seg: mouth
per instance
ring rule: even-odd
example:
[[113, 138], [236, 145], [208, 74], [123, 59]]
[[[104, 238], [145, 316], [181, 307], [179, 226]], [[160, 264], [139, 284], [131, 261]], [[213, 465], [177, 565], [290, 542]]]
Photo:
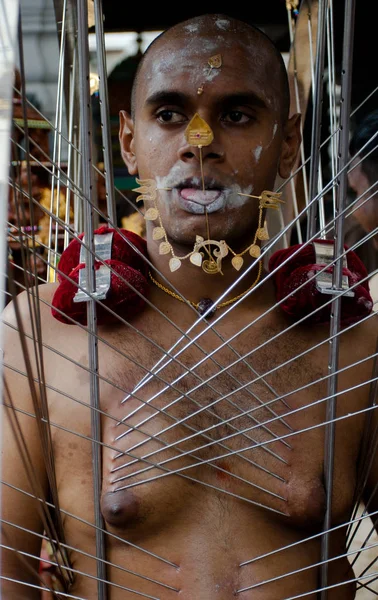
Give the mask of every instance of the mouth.
[[194, 214], [202, 214], [215, 212], [222, 209], [225, 205], [226, 197], [224, 186], [212, 179], [204, 179], [204, 185], [196, 178], [191, 178], [181, 182], [175, 186], [178, 196], [178, 203], [180, 207], [187, 212]]

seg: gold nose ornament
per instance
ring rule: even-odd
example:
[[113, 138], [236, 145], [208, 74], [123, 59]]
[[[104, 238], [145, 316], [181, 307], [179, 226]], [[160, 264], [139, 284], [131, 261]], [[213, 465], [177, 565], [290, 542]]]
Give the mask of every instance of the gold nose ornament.
[[[198, 238], [192, 255], [189, 260], [194, 264], [200, 266], [208, 274], [212, 274], [221, 273], [221, 265], [222, 259], [225, 255], [224, 250], [224, 244], [210, 239], [210, 229], [207, 209], [205, 205], [204, 209], [205, 213], [207, 238], [206, 242], [202, 237], [199, 243]], [[205, 192], [205, 187], [203, 167], [202, 147], [210, 145], [215, 137], [212, 130], [205, 120], [201, 118], [197, 112], [190, 121], [185, 131], [185, 137], [189, 145], [194, 146], [199, 148], [199, 153], [202, 187], [202, 191]], [[203, 249], [208, 256], [205, 261], [203, 260], [204, 254], [199, 251]], [[215, 246], [213, 252], [211, 249]]]
[[198, 147], [199, 148], [210, 145], [214, 139], [214, 135], [210, 127], [204, 119], [203, 120], [197, 112], [190, 121], [185, 131], [185, 137], [189, 145]]

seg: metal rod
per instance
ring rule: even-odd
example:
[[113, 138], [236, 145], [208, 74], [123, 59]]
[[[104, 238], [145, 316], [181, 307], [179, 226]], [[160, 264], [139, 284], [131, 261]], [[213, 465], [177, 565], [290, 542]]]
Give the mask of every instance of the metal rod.
[[[126, 568], [116, 563], [112, 563], [109, 561], [104, 561], [109, 565], [124, 572], [131, 574], [142, 579], [163, 587], [170, 590], [178, 592], [180, 590], [169, 585], [141, 574]], [[8, 521], [4, 519], [0, 519], [0, 522], [8, 525], [14, 528], [25, 532], [42, 540], [51, 541], [49, 537], [45, 535], [36, 532]], [[93, 559], [100, 560], [92, 554], [73, 546], [66, 544], [61, 544], [61, 546], [69, 550], [72, 550], [79, 554], [87, 557]], [[54, 564], [51, 560], [49, 564]], [[54, 542], [56, 540], [51, 540]]]
[[[0, 223], [4, 223], [7, 218], [8, 196], [8, 182], [10, 155], [10, 145], [9, 140], [11, 132], [12, 114], [12, 87], [14, 76], [14, 69], [16, 50], [18, 16], [19, 12], [19, 0], [4, 0], [2, 9], [7, 18], [0, 17], [0, 70], [1, 74], [0, 81]], [[5, 277], [6, 253], [7, 249], [5, 228], [1, 225], [0, 238], [0, 279], [3, 291], [5, 288]], [[0, 399], [3, 399], [2, 361], [0, 359]], [[1, 292], [0, 299], [0, 311], [2, 311], [5, 301], [5, 295]], [[3, 326], [0, 324], [0, 348], [2, 348], [2, 336]]]
[[66, 189], [66, 199], [65, 222], [67, 227], [64, 231], [64, 250], [68, 246], [70, 239], [69, 231], [70, 219], [71, 197], [71, 177], [73, 158], [73, 148], [74, 126], [75, 104], [74, 105], [75, 91], [76, 59], [76, 47], [74, 53], [70, 76], [70, 98], [68, 110], [69, 110], [68, 129], [68, 139], [70, 140], [68, 144], [67, 166]]
[[[310, 199], [316, 198], [319, 178], [320, 152], [321, 129], [323, 102], [323, 85], [324, 75], [326, 18], [327, 10], [327, 0], [319, 0], [316, 54], [315, 79], [315, 89], [313, 89], [313, 114], [312, 125], [311, 148], [311, 155], [309, 189]], [[317, 207], [316, 203], [309, 204], [308, 215], [307, 240], [316, 234]]]
[[104, 162], [107, 208], [108, 216], [113, 226], [116, 225], [116, 210], [114, 188], [114, 180], [111, 133], [109, 118], [109, 103], [107, 81], [107, 76], [105, 46], [104, 28], [103, 21], [102, 0], [94, 0], [95, 18], [96, 49], [98, 65], [99, 77], [100, 107]]
[[[345, 13], [343, 47], [341, 93], [340, 136], [339, 141], [339, 159], [338, 169], [342, 171], [339, 180], [336, 199], [336, 218], [334, 240], [334, 258], [338, 257], [333, 268], [332, 285], [335, 290], [340, 290], [342, 286], [344, 241], [344, 220], [337, 218], [339, 212], [344, 210], [347, 191], [347, 173], [344, 167], [348, 160], [349, 136], [349, 125], [351, 102], [351, 95], [353, 56], [354, 28], [355, 0], [346, 0]], [[321, 588], [325, 588], [321, 593], [321, 600], [326, 600], [328, 596], [328, 565], [330, 538], [328, 533], [332, 520], [332, 501], [334, 466], [334, 450], [336, 425], [334, 421], [337, 409], [337, 395], [338, 380], [339, 338], [341, 310], [341, 297], [337, 295], [331, 305], [329, 355], [329, 371], [332, 375], [329, 380], [328, 391], [329, 398], [326, 408], [326, 419], [329, 423], [325, 430], [324, 463], [324, 482], [326, 493], [326, 510], [323, 528], [325, 532], [322, 538], [321, 557], [323, 564], [320, 571]]]
[[[80, 128], [81, 136], [82, 164], [83, 191], [86, 197], [90, 198], [93, 186], [92, 155], [91, 111], [89, 81], [88, 15], [88, 9], [87, 0], [77, 0], [78, 24], [78, 43], [79, 77], [81, 112], [81, 124]], [[97, 586], [98, 600], [107, 600], [106, 570], [104, 560], [106, 560], [106, 546], [103, 532], [104, 522], [100, 506], [102, 479], [102, 462], [101, 447], [97, 442], [101, 440], [101, 419], [97, 410], [91, 410], [92, 449], [92, 456], [95, 522], [98, 527], [96, 531], [96, 555], [100, 560], [96, 562], [98, 582]], [[100, 404], [98, 375], [99, 367], [96, 309], [96, 304], [93, 298], [88, 298], [87, 305], [89, 366], [92, 372], [90, 376], [90, 404], [98, 410]], [[93, 294], [96, 289], [96, 279], [94, 265], [94, 255], [93, 210], [89, 202], [85, 206], [84, 232], [86, 244], [92, 251], [86, 250], [86, 279], [88, 290]]]
[[[64, 60], [65, 38], [66, 35], [65, 28], [67, 9], [67, 0], [64, 0], [62, 11], [62, 30], [60, 42], [60, 51], [58, 71], [58, 80], [56, 106], [53, 149], [52, 166], [52, 173], [50, 197], [50, 212], [54, 214], [54, 203], [55, 181], [56, 177], [60, 182], [60, 153], [61, 143], [62, 119], [61, 110], [64, 70]], [[49, 224], [48, 245], [48, 256], [47, 282], [54, 281], [54, 271], [51, 267], [52, 262], [56, 265], [56, 255], [52, 249], [52, 229], [53, 221], [50, 216]], [[55, 236], [57, 236], [57, 226], [55, 226]], [[58, 164], [58, 169], [55, 168]], [[58, 170], [58, 175], [55, 174]], [[52, 257], [54, 258], [53, 262]]]

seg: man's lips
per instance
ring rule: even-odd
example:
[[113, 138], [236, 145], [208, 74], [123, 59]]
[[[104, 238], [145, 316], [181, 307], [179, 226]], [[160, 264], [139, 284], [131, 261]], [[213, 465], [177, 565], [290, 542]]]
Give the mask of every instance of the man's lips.
[[188, 200], [199, 204], [203, 206], [207, 206], [216, 200], [221, 195], [221, 190], [202, 190], [195, 188], [184, 188], [180, 190], [180, 194], [184, 200]]
[[178, 196], [178, 202], [180, 207], [187, 212], [194, 214], [205, 214], [205, 207], [208, 213], [215, 212], [223, 208], [225, 204], [225, 198], [226, 196], [223, 190], [219, 189], [203, 190], [196, 188], [185, 187], [185, 188], [177, 188]]

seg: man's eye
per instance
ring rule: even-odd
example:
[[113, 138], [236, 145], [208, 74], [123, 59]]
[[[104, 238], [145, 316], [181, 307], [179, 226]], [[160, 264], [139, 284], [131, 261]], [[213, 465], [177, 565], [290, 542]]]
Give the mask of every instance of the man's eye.
[[185, 116], [182, 114], [176, 111], [170, 110], [164, 109], [166, 110], [160, 110], [157, 114], [157, 118], [159, 122], [166, 123], [178, 123], [185, 122], [186, 120]]
[[250, 121], [250, 117], [241, 111], [235, 110], [231, 111], [229, 111], [223, 115], [222, 120], [226, 122], [239, 123], [246, 123]]

